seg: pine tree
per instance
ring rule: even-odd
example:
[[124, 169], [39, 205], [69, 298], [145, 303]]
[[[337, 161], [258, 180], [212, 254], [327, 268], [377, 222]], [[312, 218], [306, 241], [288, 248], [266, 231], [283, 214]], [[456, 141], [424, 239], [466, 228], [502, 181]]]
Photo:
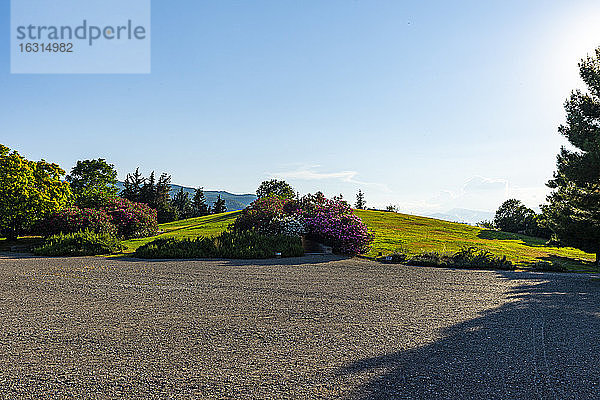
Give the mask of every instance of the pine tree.
[[571, 246], [596, 254], [596, 262], [600, 264], [600, 47], [595, 52], [595, 57], [588, 57], [580, 62], [579, 67], [581, 77], [587, 86], [586, 93], [575, 89], [565, 104], [567, 123], [559, 127], [559, 132], [566, 137], [576, 151], [562, 147], [557, 157], [557, 170], [547, 185], [554, 190], [547, 198], [549, 205], [543, 206], [544, 216], [550, 228], [562, 244]]
[[212, 213], [214, 214], [223, 213], [227, 211], [226, 204], [224, 198], [223, 200], [219, 194], [218, 196], [212, 207]]
[[356, 209], [361, 209], [359, 210], [365, 209], [366, 205], [366, 201], [365, 201], [363, 192], [359, 189], [359, 190], [356, 197], [356, 201], [355, 205]]
[[152, 206], [155, 205], [156, 194], [155, 175], [153, 170], [148, 178], [145, 182], [141, 189], [140, 193], [140, 197], [139, 201], [147, 204]]
[[192, 202], [189, 196], [189, 193], [185, 192], [182, 187], [175, 195], [172, 201], [173, 206], [177, 211], [179, 219], [185, 219], [193, 217], [193, 209]]
[[145, 178], [140, 174], [138, 166], [133, 174], [128, 174], [124, 183], [124, 190], [120, 193], [121, 197], [125, 198], [133, 202], [140, 202], [141, 198], [141, 194], [142, 188], [145, 183]]
[[204, 192], [203, 187], [198, 187], [195, 191], [192, 202], [195, 216], [204, 216], [210, 214], [210, 209], [206, 201]]

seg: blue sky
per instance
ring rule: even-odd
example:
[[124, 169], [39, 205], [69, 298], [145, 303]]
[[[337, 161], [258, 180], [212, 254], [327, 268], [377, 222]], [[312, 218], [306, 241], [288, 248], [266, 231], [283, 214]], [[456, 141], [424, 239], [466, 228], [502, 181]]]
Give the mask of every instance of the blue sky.
[[[368, 206], [398, 205], [401, 210], [424, 214], [459, 207], [493, 211], [505, 197], [517, 197], [533, 208], [542, 202], [559, 147], [565, 143], [556, 130], [564, 118], [563, 104], [572, 89], [580, 86], [576, 62], [600, 44], [600, 4], [596, 1], [413, 1], [152, 1], [152, 73], [147, 75], [10, 75], [9, 28], [0, 42], [0, 142], [33, 159], [45, 158], [69, 169], [80, 159], [104, 157], [116, 166], [120, 178], [135, 169], [171, 173], [174, 183], [242, 193], [253, 192], [261, 181], [272, 177], [284, 178], [302, 193], [320, 190], [331, 196], [340, 193], [352, 201], [358, 188], [365, 192]], [[6, 1], [0, 10], [0, 26], [10, 26], [10, 7]]]

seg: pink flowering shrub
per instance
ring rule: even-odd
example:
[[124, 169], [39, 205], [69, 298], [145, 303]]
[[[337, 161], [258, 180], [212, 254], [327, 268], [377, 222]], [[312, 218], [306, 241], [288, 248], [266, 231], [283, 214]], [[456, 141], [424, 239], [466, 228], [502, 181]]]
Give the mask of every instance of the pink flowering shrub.
[[154, 235], [158, 232], [157, 211], [145, 204], [132, 202], [122, 198], [115, 198], [107, 201], [103, 208], [106, 213], [111, 217], [112, 223], [116, 226], [119, 235], [127, 238], [138, 237], [145, 237]]
[[352, 210], [346, 202], [339, 200], [332, 200], [326, 199], [317, 203], [313, 203], [308, 207], [304, 207], [303, 214], [306, 231], [308, 236], [315, 240], [331, 246], [336, 253], [349, 254], [359, 254], [367, 251], [373, 239], [373, 234], [369, 232], [366, 226], [358, 216], [354, 215]]
[[52, 214], [45, 219], [38, 223], [36, 231], [46, 236], [62, 233], [72, 233], [85, 230], [89, 230], [101, 234], [117, 235], [117, 228], [112, 222], [111, 217], [103, 210], [90, 209], [86, 208], [81, 209], [76, 207], [69, 207]]
[[137, 237], [143, 237], [155, 235], [158, 229], [157, 220], [157, 211], [144, 204], [132, 202], [126, 199], [117, 198], [109, 200], [99, 209], [93, 209], [72, 207], [64, 209], [49, 216], [38, 224], [36, 231], [46, 236], [61, 233], [65, 234], [88, 230], [96, 233], [113, 235], [126, 238]]
[[338, 253], [347, 254], [359, 254], [366, 251], [373, 239], [373, 235], [369, 233], [366, 226], [359, 217], [353, 214], [352, 210], [348, 204], [340, 199], [329, 200], [320, 193], [306, 196], [299, 201], [274, 197], [269, 197], [258, 199], [245, 209], [235, 222], [232, 228], [235, 231], [246, 231], [253, 230], [263, 234], [296, 236], [305, 235], [315, 240], [330, 246]]

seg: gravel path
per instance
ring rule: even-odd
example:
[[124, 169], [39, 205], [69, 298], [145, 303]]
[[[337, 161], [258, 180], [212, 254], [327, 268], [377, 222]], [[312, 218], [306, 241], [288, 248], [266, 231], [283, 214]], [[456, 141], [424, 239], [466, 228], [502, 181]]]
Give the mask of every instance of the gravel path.
[[321, 256], [254, 262], [208, 261], [150, 261], [96, 258], [53, 259], [0, 255], [0, 399], [39, 398], [180, 398], [285, 399], [289, 398], [426, 399], [571, 399], [599, 398], [600, 388], [600, 279], [587, 275], [470, 271], [383, 265], [364, 260]]

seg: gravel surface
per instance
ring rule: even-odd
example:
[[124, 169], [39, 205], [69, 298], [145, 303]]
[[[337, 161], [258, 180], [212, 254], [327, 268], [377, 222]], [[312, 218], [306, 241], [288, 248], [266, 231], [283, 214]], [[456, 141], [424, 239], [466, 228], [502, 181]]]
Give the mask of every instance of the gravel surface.
[[77, 258], [69, 259], [0, 255], [0, 399], [43, 398], [178, 398], [284, 399], [288, 398], [427, 399], [568, 399], [600, 398], [600, 279], [589, 275], [470, 271], [384, 265], [365, 260], [323, 256], [264, 261], [144, 261], [133, 259]]

